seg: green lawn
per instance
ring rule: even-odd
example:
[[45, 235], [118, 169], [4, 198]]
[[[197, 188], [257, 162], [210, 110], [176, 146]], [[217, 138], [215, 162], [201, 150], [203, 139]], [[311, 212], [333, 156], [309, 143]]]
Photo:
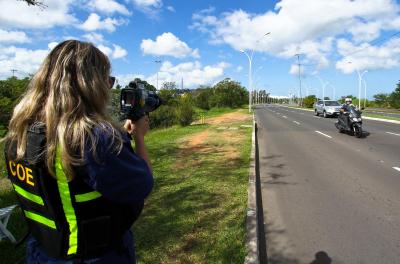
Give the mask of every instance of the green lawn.
[[[223, 124], [229, 127], [236, 127], [236, 130], [220, 131], [217, 126], [207, 125], [195, 125], [183, 128], [175, 127], [151, 131], [146, 139], [154, 169], [155, 185], [153, 191], [146, 203], [143, 213], [133, 228], [135, 234], [137, 259], [139, 263], [243, 263], [246, 254], [245, 243], [245, 225], [246, 213], [248, 172], [251, 144], [251, 128], [239, 127], [243, 124], [251, 125], [252, 120]], [[9, 242], [0, 242], [0, 259], [7, 259], [7, 263], [15, 263], [24, 259], [24, 247], [15, 250]], [[1, 186], [0, 192], [1, 196], [0, 207], [15, 203], [15, 199], [7, 180], [0, 178]], [[18, 238], [22, 235], [25, 229], [21, 214], [17, 212], [10, 221], [12, 231]], [[226, 109], [209, 112], [206, 117], [217, 116], [221, 114], [238, 110]], [[193, 145], [197, 136], [208, 135], [203, 141], [198, 144]], [[0, 170], [4, 170], [3, 154], [0, 158]], [[247, 114], [247, 110], [243, 109], [241, 114]]]

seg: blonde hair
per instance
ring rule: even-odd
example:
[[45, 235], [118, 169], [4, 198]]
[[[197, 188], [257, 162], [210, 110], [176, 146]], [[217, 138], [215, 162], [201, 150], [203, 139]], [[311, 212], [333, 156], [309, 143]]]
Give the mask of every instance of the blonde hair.
[[109, 83], [110, 63], [107, 57], [101, 51], [91, 44], [74, 40], [67, 40], [57, 45], [49, 54], [29, 84], [26, 92], [14, 109], [5, 141], [16, 143], [16, 159], [22, 159], [26, 151], [28, 127], [37, 122], [45, 122], [46, 130], [46, 148], [44, 152], [47, 167], [52, 176], [55, 176], [54, 162], [58, 145], [61, 150], [61, 159], [64, 170], [69, 180], [74, 178], [73, 166], [78, 166], [84, 164], [84, 156], [87, 147], [95, 156], [99, 133], [94, 132], [95, 127], [109, 133], [112, 139], [110, 147], [118, 153], [122, 148], [122, 138], [120, 132], [112, 122], [106, 112], [106, 106], [109, 94]]

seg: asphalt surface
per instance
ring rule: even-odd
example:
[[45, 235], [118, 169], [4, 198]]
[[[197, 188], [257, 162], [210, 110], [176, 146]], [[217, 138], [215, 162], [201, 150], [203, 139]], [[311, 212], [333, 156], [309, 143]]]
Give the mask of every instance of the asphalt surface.
[[368, 120], [363, 122], [364, 137], [359, 139], [346, 134], [340, 134], [334, 126], [335, 118], [314, 117], [313, 112], [277, 106], [260, 106], [255, 111], [258, 128], [261, 184], [268, 259], [270, 263], [283, 263], [287, 264], [304, 263], [322, 264], [335, 263], [370, 263], [375, 264], [400, 263], [400, 125]]

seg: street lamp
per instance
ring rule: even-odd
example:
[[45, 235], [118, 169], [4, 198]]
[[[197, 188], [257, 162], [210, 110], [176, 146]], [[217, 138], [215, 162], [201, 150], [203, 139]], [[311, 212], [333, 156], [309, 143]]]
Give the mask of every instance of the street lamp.
[[367, 90], [367, 85], [365, 79], [363, 79], [364, 87], [365, 88], [364, 91], [364, 110], [366, 108], [366, 104], [367, 96], [366, 92]]
[[328, 82], [324, 82], [322, 78], [320, 76], [316, 75], [316, 79], [317, 77], [320, 82], [322, 87], [322, 94], [323, 92], [322, 100], [325, 100], [325, 87], [330, 83]]
[[358, 74], [359, 80], [359, 110], [361, 107], [361, 81], [364, 79], [362, 78], [364, 74], [368, 72], [369, 71], [365, 70], [360, 74], [359, 70], [357, 68], [356, 70]]
[[[254, 49], [252, 49], [250, 55], [244, 50], [243, 49], [239, 51], [243, 53], [247, 56], [249, 63], [249, 73], [248, 75], [249, 81], [248, 80], [249, 85], [249, 113], [251, 112], [251, 108], [252, 100], [251, 96], [252, 92], [252, 61], [254, 53]], [[264, 37], [270, 34], [272, 32], [269, 32], [265, 34], [258, 40], [255, 42], [257, 43]]]
[[[359, 91], [359, 110], [361, 107], [361, 83], [363, 79], [362, 78], [364, 74], [368, 72], [367, 70], [364, 70], [361, 74], [358, 68], [355, 68], [356, 71], [358, 75], [359, 83], [358, 81], [359, 85], [358, 89]], [[366, 94], [366, 84], [365, 86], [365, 96]], [[350, 61], [348, 61], [349, 64], [353, 63]]]

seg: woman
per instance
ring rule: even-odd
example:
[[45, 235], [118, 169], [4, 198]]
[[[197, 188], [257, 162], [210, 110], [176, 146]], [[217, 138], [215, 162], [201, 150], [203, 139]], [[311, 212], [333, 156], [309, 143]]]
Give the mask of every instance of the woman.
[[[149, 195], [153, 185], [150, 161], [145, 147], [144, 137], [149, 128], [148, 119], [143, 118], [134, 123], [127, 121], [123, 130], [114, 125], [106, 112], [109, 90], [112, 86], [109, 60], [103, 53], [91, 44], [73, 40], [68, 40], [56, 46], [47, 57], [29, 85], [27, 91], [14, 110], [5, 140], [6, 144], [5, 152], [9, 178], [11, 180], [27, 222], [30, 234], [27, 243], [27, 263], [135, 263], [132, 234], [130, 228], [141, 212], [145, 198]], [[130, 142], [131, 135], [135, 141], [136, 153], [132, 149]]]

